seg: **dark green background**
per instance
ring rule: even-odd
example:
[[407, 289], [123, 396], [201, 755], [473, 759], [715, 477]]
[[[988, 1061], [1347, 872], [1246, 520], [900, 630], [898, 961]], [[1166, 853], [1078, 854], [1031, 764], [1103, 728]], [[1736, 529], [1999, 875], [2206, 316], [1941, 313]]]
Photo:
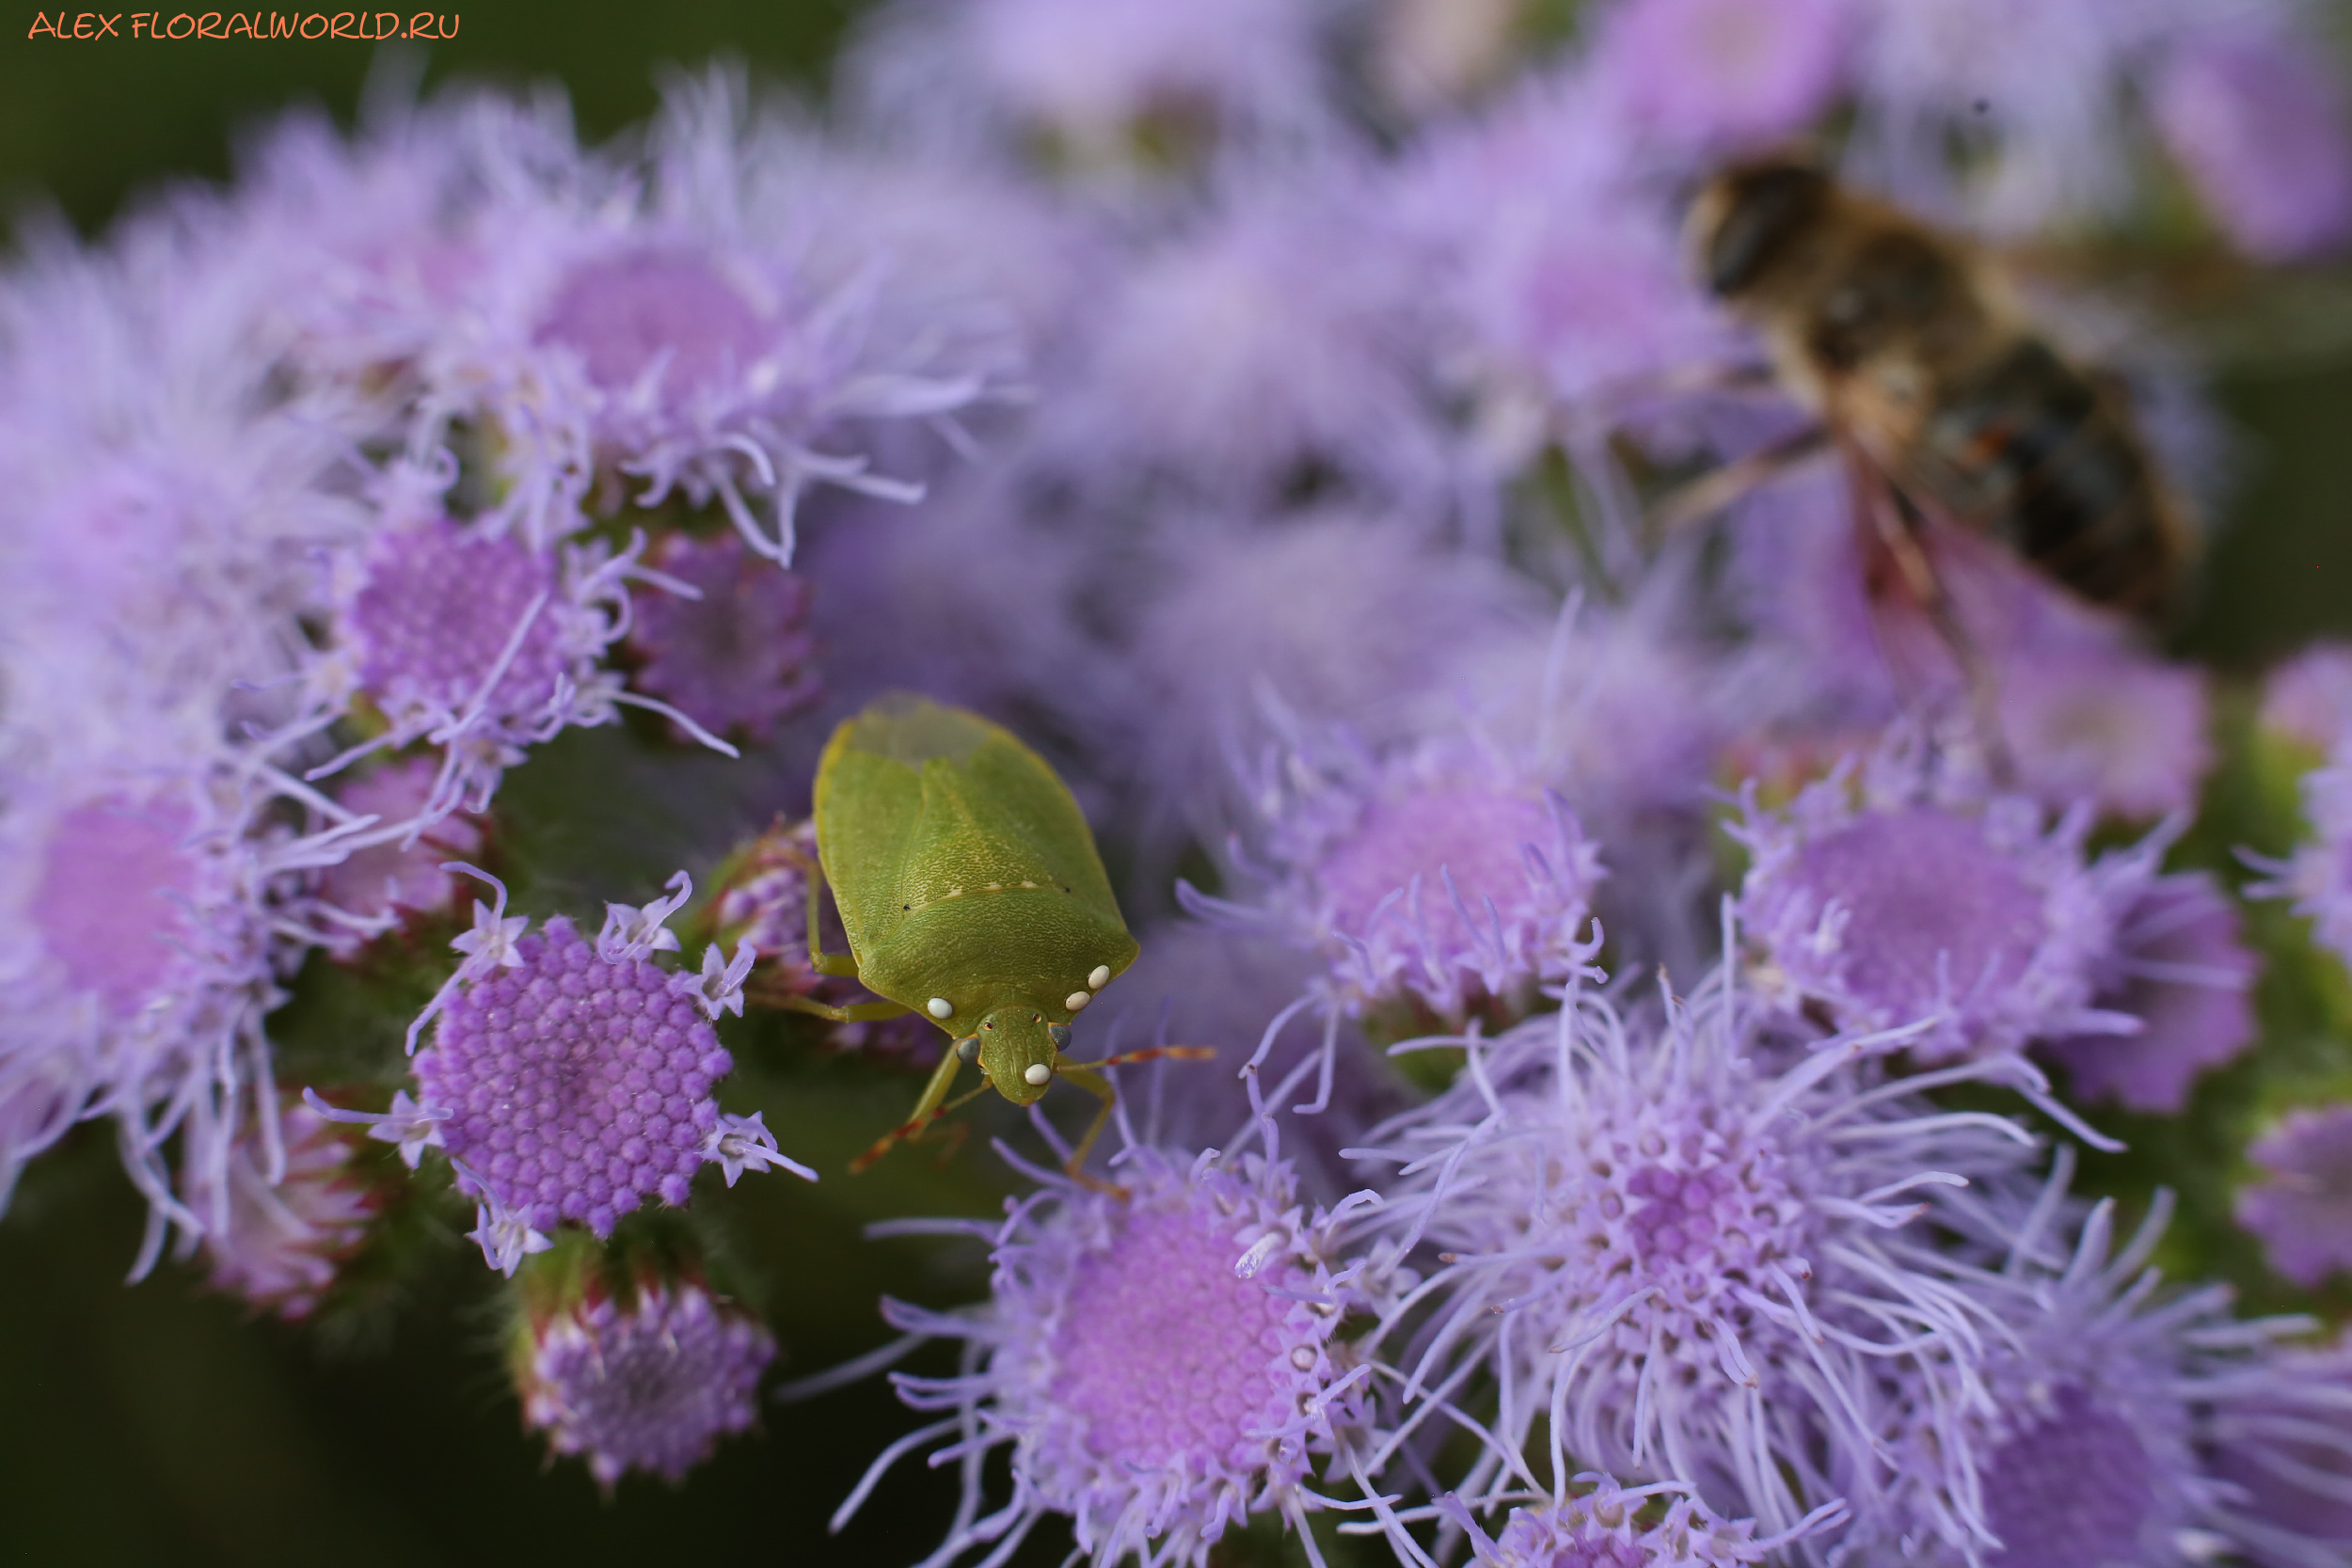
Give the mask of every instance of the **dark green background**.
[[[907, 1563], [934, 1544], [947, 1500], [946, 1479], [907, 1467], [844, 1538], [826, 1537], [822, 1521], [874, 1451], [911, 1421], [872, 1386], [771, 1414], [765, 1437], [732, 1443], [682, 1491], [633, 1480], [604, 1504], [576, 1462], [547, 1467], [504, 1386], [486, 1277], [461, 1242], [434, 1268], [387, 1348], [331, 1354], [304, 1330], [255, 1322], [174, 1268], [134, 1289], [119, 1279], [136, 1246], [138, 1212], [101, 1129], [41, 1164], [0, 1229], [0, 1561], [13, 1564], [334, 1565], [557, 1562]], [[2243, 482], [2215, 545], [2206, 603], [2184, 646], [2244, 673], [2325, 629], [2352, 629], [2352, 332], [2340, 276], [2240, 283], [2196, 315], [2195, 332], [2213, 348]], [[225, 177], [239, 128], [291, 103], [321, 103], [347, 121], [376, 51], [367, 42], [28, 41], [36, 6], [0, 14], [0, 197], [13, 212], [47, 206], [92, 232], [141, 190], [169, 177]], [[608, 135], [654, 107], [656, 69], [735, 52], [760, 72], [813, 87], [853, 8], [843, 0], [724, 0], [631, 6], [606, 3], [463, 5], [458, 37], [426, 55], [429, 83], [459, 74], [564, 82], [588, 136]], [[769, 1307], [797, 1370], [824, 1365], [880, 1340], [870, 1304], [884, 1289], [946, 1301], [973, 1290], [918, 1243], [864, 1243], [856, 1224], [878, 1213], [936, 1212], [957, 1198], [946, 1174], [929, 1169], [822, 1201], [785, 1177], [761, 1178], [744, 1211], [762, 1236], [794, 1239], [763, 1271]], [[866, 1106], [861, 1125], [881, 1124], [902, 1087], [839, 1067], [812, 1104]], [[785, 1147], [836, 1171], [856, 1135], [818, 1123], [787, 1133]], [[750, 1062], [745, 1076], [784, 1123], [800, 1085], [764, 1084]], [[1062, 1546], [1041, 1539], [1025, 1560], [1057, 1560]], [[985, 1210], [989, 1195], [966, 1184], [961, 1203]]]

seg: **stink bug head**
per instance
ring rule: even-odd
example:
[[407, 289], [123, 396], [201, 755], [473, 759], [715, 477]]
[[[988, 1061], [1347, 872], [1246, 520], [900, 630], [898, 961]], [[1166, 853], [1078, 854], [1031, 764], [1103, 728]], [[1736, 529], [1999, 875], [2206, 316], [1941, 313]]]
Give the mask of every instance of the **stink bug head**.
[[1071, 1036], [1067, 1025], [1050, 1022], [1033, 1006], [1016, 1004], [998, 1007], [984, 1017], [977, 1033], [978, 1064], [995, 1089], [1016, 1104], [1025, 1106], [1041, 1099], [1052, 1085], [1057, 1061]]

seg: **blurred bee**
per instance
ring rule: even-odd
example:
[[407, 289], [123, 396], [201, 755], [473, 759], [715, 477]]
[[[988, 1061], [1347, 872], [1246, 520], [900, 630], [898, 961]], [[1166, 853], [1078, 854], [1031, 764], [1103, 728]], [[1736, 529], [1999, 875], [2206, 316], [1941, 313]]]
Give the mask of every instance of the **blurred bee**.
[[1817, 419], [1815, 426], [1711, 473], [1667, 500], [1661, 523], [1704, 516], [1797, 460], [1833, 446], [1846, 458], [1859, 515], [1962, 661], [1983, 718], [1990, 713], [1983, 673], [1918, 541], [1927, 524], [1948, 523], [1997, 538], [2041, 573], [2089, 602], [2153, 623], [2173, 608], [2191, 538], [2181, 505], [2156, 472], [2118, 383], [2071, 363], [2034, 326], [1990, 260], [1969, 243], [1844, 186], [1804, 160], [1779, 157], [1735, 165], [1708, 180], [1692, 207], [1688, 234], [1699, 276], [1714, 293], [1763, 333], [1774, 378]]

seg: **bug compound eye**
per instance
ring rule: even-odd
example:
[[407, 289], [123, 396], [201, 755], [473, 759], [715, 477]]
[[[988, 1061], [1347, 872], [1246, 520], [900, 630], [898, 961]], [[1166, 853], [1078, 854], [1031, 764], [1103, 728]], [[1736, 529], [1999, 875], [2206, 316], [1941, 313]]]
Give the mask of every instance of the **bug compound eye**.
[[1072, 1036], [1071, 1027], [1063, 1024], [1048, 1024], [1047, 1029], [1049, 1037], [1057, 1052], [1066, 1052], [1070, 1046]]
[[958, 1059], [966, 1064], [977, 1062], [979, 1053], [979, 1041], [977, 1036], [970, 1036], [956, 1041], [954, 1047]]

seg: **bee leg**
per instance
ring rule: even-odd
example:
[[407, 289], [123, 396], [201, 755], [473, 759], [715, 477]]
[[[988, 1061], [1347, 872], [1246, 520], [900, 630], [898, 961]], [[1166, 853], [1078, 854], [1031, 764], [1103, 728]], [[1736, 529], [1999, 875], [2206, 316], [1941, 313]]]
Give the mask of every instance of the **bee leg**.
[[1830, 436], [1824, 426], [1813, 425], [1727, 463], [1669, 492], [1649, 513], [1643, 525], [1645, 538], [1654, 545], [1680, 529], [1713, 516], [1758, 487], [1829, 448]]
[[890, 1150], [898, 1141], [918, 1136], [941, 1115], [961, 1060], [951, 1045], [944, 1053], [909, 1119], [879, 1139], [872, 1147], [850, 1162], [850, 1173], [862, 1174]]
[[820, 895], [824, 880], [821, 862], [812, 860], [807, 868], [805, 927], [810, 964], [818, 973], [853, 978], [858, 973], [855, 957], [850, 954], [828, 954], [821, 951]]
[[1849, 454], [1857, 481], [1856, 504], [1867, 513], [1878, 536], [1939, 639], [1947, 646], [1962, 674], [1975, 732], [1984, 751], [1987, 771], [1995, 786], [2006, 789], [2014, 786], [2016, 772], [1999, 721], [1997, 678], [1992, 665], [1961, 619], [1953, 601], [1919, 538], [1924, 520], [1903, 493], [1858, 455]]

